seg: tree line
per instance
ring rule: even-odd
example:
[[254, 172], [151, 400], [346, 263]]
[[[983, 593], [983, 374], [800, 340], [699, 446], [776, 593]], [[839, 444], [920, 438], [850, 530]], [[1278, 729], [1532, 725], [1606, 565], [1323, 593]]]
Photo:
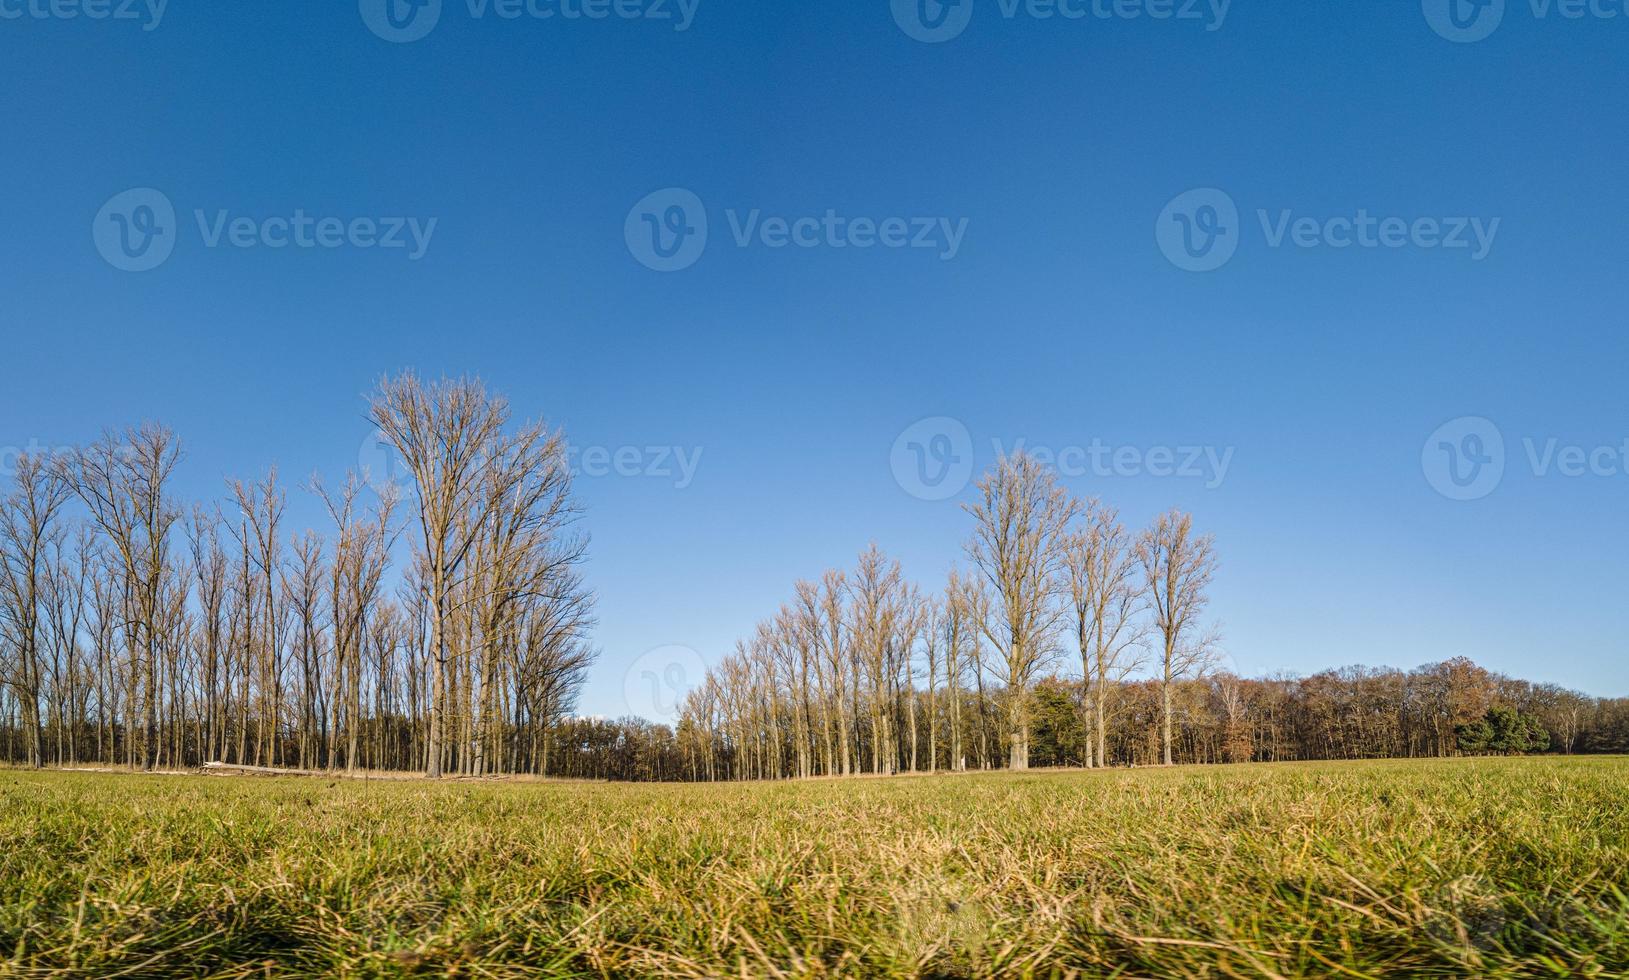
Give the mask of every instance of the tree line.
[[1219, 633], [1205, 618], [1217, 562], [1213, 537], [1196, 533], [1191, 515], [1172, 510], [1135, 533], [1103, 501], [1072, 498], [1045, 465], [1021, 451], [1003, 458], [976, 484], [965, 567], [951, 570], [943, 587], [924, 593], [873, 543], [849, 569], [794, 583], [791, 600], [762, 622], [687, 695], [674, 730], [633, 723], [600, 723], [579, 748], [641, 778], [754, 779], [1063, 765], [1082, 766], [1433, 756], [1489, 751], [1621, 751], [1629, 748], [1629, 701], [1593, 700], [1571, 691], [1499, 677], [1460, 657], [1410, 671], [1352, 668], [1301, 678], [1244, 679], [1217, 670]]
[[412, 494], [354, 472], [335, 488], [314, 477], [306, 485], [328, 517], [323, 530], [285, 527], [286, 490], [274, 468], [259, 480], [230, 480], [222, 501], [184, 505], [171, 490], [182, 447], [172, 430], [149, 422], [66, 452], [18, 458], [12, 488], [0, 501], [0, 748], [6, 760], [33, 765], [101, 762], [141, 768], [192, 766], [208, 761], [277, 767], [419, 769], [429, 773], [549, 772], [554, 726], [569, 713], [595, 653], [589, 642], [595, 600], [579, 573], [587, 538], [578, 533], [564, 436], [540, 422], [515, 423], [507, 402], [469, 378], [428, 382], [408, 373], [383, 380], [369, 400], [369, 418], [412, 475]]
[[182, 448], [173, 431], [147, 423], [50, 456], [20, 456], [0, 516], [0, 760], [33, 765], [118, 764], [139, 768], [194, 766], [206, 761], [262, 766], [671, 780], [765, 779], [978, 769], [1433, 756], [1472, 753], [1629, 752], [1629, 699], [1602, 699], [1500, 676], [1459, 657], [1408, 671], [1354, 667], [1307, 676], [1246, 679], [1218, 670], [1218, 632], [1206, 617], [1217, 561], [1213, 539], [1174, 509], [1134, 532], [1107, 503], [1070, 496], [1047, 466], [1021, 451], [1003, 458], [975, 484], [964, 564], [926, 592], [874, 544], [849, 568], [794, 583], [792, 596], [686, 693], [676, 724], [575, 717], [576, 696], [593, 661], [594, 597], [579, 573], [585, 553], [563, 435], [540, 422], [516, 422], [506, 401], [472, 379], [425, 381], [409, 373], [380, 381], [367, 414], [411, 476], [410, 490], [354, 472], [335, 488], [314, 477], [304, 484], [328, 519], [323, 529], [290, 530], [284, 517], [289, 492], [274, 469], [256, 480], [228, 480], [221, 500], [185, 506], [171, 491]]
[[[1460, 657], [1411, 669], [1348, 667], [1303, 677], [1243, 678], [1218, 670], [1172, 683], [1174, 762], [1184, 764], [1378, 759], [1529, 753], [1629, 753], [1629, 698], [1595, 698], [1556, 686], [1501, 676]], [[735, 735], [712, 734], [688, 720], [672, 726], [637, 719], [564, 718], [558, 731], [562, 751], [556, 774], [596, 779], [681, 781], [715, 779], [791, 778], [798, 774], [788, 693], [782, 690], [779, 750], [768, 742], [739, 751]], [[953, 721], [960, 728], [966, 770], [1001, 769], [1009, 763], [1001, 744], [1005, 690], [991, 677], [980, 684], [969, 672], [959, 689], [954, 713], [944, 675], [930, 702], [925, 661], [918, 659], [915, 702], [919, 739], [915, 772], [947, 772], [956, 768], [949, 735]], [[1163, 762], [1163, 693], [1157, 677], [1136, 677], [1111, 686], [1099, 766], [1151, 766]], [[1089, 690], [1079, 676], [1047, 673], [1031, 689], [1030, 766], [1086, 766], [1089, 738], [1080, 705]], [[913, 708], [902, 701], [895, 712], [907, 745], [895, 771], [912, 772], [906, 715]], [[863, 719], [855, 736], [862, 752], [870, 742], [869, 721]]]

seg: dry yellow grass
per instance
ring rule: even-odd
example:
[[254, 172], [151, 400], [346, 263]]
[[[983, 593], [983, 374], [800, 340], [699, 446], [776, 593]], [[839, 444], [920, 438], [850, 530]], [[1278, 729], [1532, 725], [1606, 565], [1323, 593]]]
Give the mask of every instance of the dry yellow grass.
[[0, 773], [0, 969], [13, 974], [145, 975], [780, 976], [1620, 976], [1629, 969], [1629, 760], [1551, 758], [1261, 766], [699, 786], [152, 777], [89, 773]]

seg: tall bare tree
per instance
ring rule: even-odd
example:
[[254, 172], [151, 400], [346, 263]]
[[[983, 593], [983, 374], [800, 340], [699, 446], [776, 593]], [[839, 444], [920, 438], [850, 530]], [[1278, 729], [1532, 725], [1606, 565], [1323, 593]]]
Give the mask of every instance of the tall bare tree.
[[1202, 671], [1213, 662], [1217, 640], [1216, 633], [1204, 630], [1200, 619], [1209, 601], [1208, 591], [1216, 565], [1212, 536], [1194, 534], [1191, 515], [1173, 509], [1158, 516], [1152, 526], [1141, 532], [1135, 547], [1137, 560], [1142, 568], [1158, 641], [1161, 699], [1161, 740], [1164, 764], [1172, 765], [1172, 693], [1174, 681]]
[[1008, 704], [1009, 766], [1020, 771], [1028, 767], [1029, 739], [1029, 688], [1038, 670], [1052, 654], [1064, 607], [1061, 597], [1068, 530], [1081, 505], [1058, 484], [1052, 470], [1024, 451], [1001, 457], [993, 470], [978, 480], [978, 500], [963, 507], [975, 518], [975, 532], [965, 551], [988, 585], [993, 601], [981, 627], [1000, 655]]
[[1144, 601], [1143, 583], [1138, 579], [1131, 538], [1114, 509], [1094, 500], [1087, 503], [1081, 528], [1069, 538], [1065, 557], [1076, 644], [1082, 661], [1084, 719], [1088, 745], [1087, 765], [1107, 765], [1107, 729], [1109, 700], [1122, 681], [1143, 665], [1142, 646], [1146, 632], [1140, 615]]
[[447, 669], [450, 652], [453, 587], [494, 503], [486, 469], [502, 452], [503, 429], [511, 414], [506, 400], [490, 393], [479, 380], [464, 378], [425, 383], [410, 371], [381, 381], [371, 401], [370, 419], [401, 456], [413, 479], [430, 615], [431, 681], [426, 773], [433, 779], [442, 775]]
[[[250, 616], [245, 628], [252, 626], [257, 601], [259, 630], [246, 633], [246, 651], [252, 647], [260, 652], [252, 667], [260, 693], [260, 710], [256, 725], [255, 750], [256, 765], [275, 765], [278, 760], [280, 723], [283, 700], [283, 659], [284, 623], [288, 607], [281, 602], [282, 548], [280, 537], [286, 496], [278, 486], [277, 469], [273, 466], [259, 484], [247, 484], [240, 479], [229, 482], [241, 517], [235, 530], [243, 553], [242, 584]], [[259, 573], [251, 581], [252, 569]]]
[[964, 723], [961, 696], [961, 685], [968, 666], [977, 664], [983, 599], [975, 582], [959, 571], [952, 569], [946, 589], [942, 622], [950, 746], [949, 768], [956, 772], [966, 770], [966, 757], [963, 742]]
[[198, 641], [201, 653], [203, 690], [201, 751], [206, 758], [219, 760], [223, 754], [222, 742], [225, 725], [224, 665], [227, 659], [227, 598], [229, 574], [229, 560], [221, 544], [219, 533], [220, 516], [200, 506], [195, 508], [188, 536], [198, 597], [198, 621], [201, 631]]
[[[122, 575], [124, 634], [128, 667], [126, 742], [128, 759], [133, 766], [139, 760], [148, 769], [156, 766], [159, 749], [159, 667], [165, 579], [172, 571], [169, 550], [170, 531], [180, 515], [166, 495], [166, 487], [180, 456], [179, 442], [170, 429], [150, 423], [126, 431], [122, 437], [107, 432], [102, 439], [75, 452], [65, 463], [64, 477], [109, 545]], [[138, 693], [144, 687], [146, 734], [139, 755], [132, 734], [137, 727]]]
[[44, 739], [42, 717], [42, 647], [46, 641], [41, 624], [42, 610], [51, 570], [46, 553], [58, 533], [58, 515], [70, 493], [66, 480], [41, 457], [24, 454], [17, 459], [15, 491], [0, 500], [0, 632], [18, 655], [5, 680], [12, 688], [19, 703], [26, 739], [28, 764], [38, 767], [44, 763]]

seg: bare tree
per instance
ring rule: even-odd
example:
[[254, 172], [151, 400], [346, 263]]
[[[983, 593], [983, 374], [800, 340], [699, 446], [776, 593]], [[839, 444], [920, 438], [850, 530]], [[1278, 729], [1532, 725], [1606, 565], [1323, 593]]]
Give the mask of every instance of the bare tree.
[[363, 714], [362, 681], [370, 615], [376, 612], [392, 546], [397, 536], [392, 516], [400, 494], [395, 484], [382, 481], [371, 517], [363, 513], [359, 503], [364, 483], [352, 473], [336, 492], [329, 493], [317, 477], [312, 477], [311, 488], [323, 501], [337, 533], [328, 573], [327, 597], [334, 659], [332, 681], [337, 690], [329, 697], [327, 764], [334, 767], [339, 751], [335, 742], [342, 728], [347, 738], [344, 751], [346, 769], [353, 772], [357, 766]]
[[1064, 559], [1068, 530], [1081, 505], [1058, 484], [1052, 471], [1028, 453], [1021, 451], [1004, 457], [978, 483], [979, 499], [963, 506], [975, 519], [976, 529], [965, 550], [991, 590], [992, 603], [981, 627], [1000, 655], [1008, 703], [1009, 766], [1017, 771], [1028, 768], [1029, 688], [1039, 667], [1051, 656], [1064, 608], [1059, 600], [1064, 581]]
[[1172, 765], [1172, 686], [1176, 680], [1203, 672], [1213, 661], [1218, 636], [1213, 632], [1202, 632], [1200, 618], [1208, 603], [1208, 590], [1216, 563], [1211, 535], [1194, 535], [1191, 515], [1174, 510], [1159, 515], [1152, 526], [1142, 532], [1136, 544], [1136, 557], [1144, 572], [1148, 598], [1159, 643], [1163, 763]]
[[[230, 483], [241, 518], [235, 531], [243, 553], [243, 592], [251, 615], [246, 629], [252, 625], [255, 601], [259, 602], [257, 635], [252, 630], [245, 635], [248, 643], [257, 647], [260, 655], [252, 665], [260, 693], [260, 714], [256, 725], [255, 756], [258, 765], [277, 764], [282, 703], [283, 629], [287, 606], [278, 602], [282, 572], [281, 525], [287, 498], [278, 486], [275, 466], [260, 483], [251, 485], [237, 479]], [[258, 579], [251, 583], [252, 569], [258, 569]]]
[[221, 759], [223, 752], [225, 698], [223, 688], [227, 622], [226, 611], [229, 569], [229, 562], [219, 538], [219, 516], [200, 506], [195, 508], [188, 537], [197, 589], [203, 676], [203, 694], [201, 752], [207, 759]]
[[868, 701], [871, 735], [872, 773], [890, 774], [897, 769], [898, 736], [889, 696], [890, 683], [895, 674], [896, 632], [901, 616], [905, 615], [903, 592], [906, 588], [898, 562], [887, 558], [873, 543], [860, 557], [851, 583], [850, 629], [855, 655], [864, 672], [864, 680], [870, 695]]
[[180, 455], [179, 442], [170, 430], [154, 423], [127, 430], [121, 439], [108, 432], [101, 440], [78, 450], [65, 462], [64, 477], [110, 546], [122, 576], [123, 621], [129, 672], [126, 733], [136, 731], [137, 694], [144, 684], [146, 735], [139, 757], [135, 739], [126, 734], [127, 757], [133, 766], [139, 758], [146, 769], [155, 767], [159, 750], [159, 666], [165, 578], [170, 572], [169, 533], [179, 516], [164, 491]]
[[837, 742], [840, 752], [840, 773], [845, 776], [855, 773], [857, 764], [851, 752], [852, 740], [850, 727], [852, 715], [847, 706], [849, 693], [847, 681], [852, 652], [845, 640], [845, 620], [843, 608], [848, 588], [846, 577], [840, 571], [828, 570], [822, 577], [820, 611], [823, 628], [822, 646], [823, 664], [829, 669], [837, 728]]
[[928, 727], [928, 771], [932, 773], [938, 770], [939, 736], [938, 686], [945, 657], [943, 628], [945, 617], [943, 605], [937, 597], [928, 596], [921, 603], [921, 627], [925, 665], [927, 669], [927, 680], [925, 713]]
[[975, 583], [958, 570], [951, 570], [946, 589], [942, 623], [950, 749], [949, 768], [955, 771], [965, 771], [966, 761], [963, 743], [964, 720], [961, 698], [961, 684], [968, 666], [978, 664], [979, 635], [982, 618], [982, 597]]
[[1107, 765], [1107, 731], [1109, 700], [1122, 681], [1142, 665], [1141, 651], [1146, 631], [1139, 617], [1144, 601], [1142, 582], [1138, 581], [1130, 537], [1115, 510], [1094, 500], [1087, 503], [1082, 528], [1069, 538], [1065, 559], [1074, 618], [1075, 638], [1082, 663], [1083, 709], [1088, 745], [1087, 765]]
[[514, 670], [525, 612], [541, 605], [592, 601], [580, 594], [580, 580], [561, 576], [583, 559], [587, 538], [569, 532], [578, 512], [571, 496], [571, 477], [563, 434], [533, 422], [510, 438], [502, 440], [485, 467], [486, 491], [485, 519], [477, 539], [468, 588], [478, 639], [480, 703], [470, 705], [467, 713], [478, 718], [474, 769], [479, 772], [496, 763], [503, 753], [500, 738], [505, 711], [501, 701], [509, 689], [503, 680]]
[[426, 384], [409, 371], [381, 381], [371, 401], [371, 420], [401, 456], [413, 478], [427, 590], [429, 594], [431, 678], [426, 774], [433, 779], [442, 775], [447, 670], [451, 639], [449, 632], [453, 587], [494, 503], [485, 469], [501, 452], [503, 429], [511, 414], [506, 400], [490, 394], [479, 380], [464, 378]]
[[[828, 673], [824, 647], [826, 639], [822, 615], [820, 587], [810, 580], [800, 579], [795, 584], [790, 628], [796, 632], [803, 662], [805, 707], [811, 725], [815, 725], [814, 713], [818, 713], [818, 735], [814, 736], [820, 771], [830, 774], [835, 771], [837, 754], [834, 709], [835, 690], [832, 677]], [[836, 700], [835, 709], [841, 711], [840, 697]], [[836, 684], [841, 685], [840, 673], [836, 678]], [[809, 682], [810, 676], [814, 683], [811, 691]]]
[[57, 517], [70, 492], [65, 480], [41, 458], [25, 454], [17, 458], [15, 491], [0, 501], [0, 635], [16, 652], [16, 660], [5, 677], [19, 702], [26, 738], [28, 763], [36, 768], [44, 764], [44, 740], [41, 705], [42, 691], [41, 651], [44, 644], [41, 616], [50, 571], [46, 550], [57, 534]]

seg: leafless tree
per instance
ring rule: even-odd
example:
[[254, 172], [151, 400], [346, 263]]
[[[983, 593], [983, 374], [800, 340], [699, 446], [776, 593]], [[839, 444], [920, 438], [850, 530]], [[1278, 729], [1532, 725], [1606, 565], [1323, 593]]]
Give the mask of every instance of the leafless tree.
[[978, 481], [978, 500], [965, 506], [977, 525], [966, 552], [990, 589], [993, 603], [981, 627], [1000, 655], [1008, 704], [1009, 766], [1014, 769], [1027, 769], [1029, 732], [1028, 689], [1039, 668], [1051, 657], [1064, 608], [1059, 595], [1064, 586], [1064, 559], [1069, 527], [1081, 507], [1056, 481], [1053, 471], [1022, 450], [998, 461], [995, 468]]
[[166, 487], [180, 456], [179, 442], [169, 428], [147, 423], [118, 436], [108, 433], [100, 440], [75, 452], [64, 464], [63, 478], [83, 504], [113, 553], [122, 576], [123, 607], [121, 611], [128, 667], [126, 732], [136, 731], [137, 692], [143, 690], [146, 726], [145, 742], [138, 756], [135, 738], [126, 738], [128, 758], [133, 766], [139, 758], [147, 769], [156, 766], [159, 749], [159, 666], [165, 578], [171, 571], [168, 537], [180, 513], [166, 496]]
[[1161, 696], [1161, 738], [1164, 765], [1172, 765], [1172, 688], [1176, 680], [1203, 672], [1215, 659], [1217, 635], [1204, 629], [1201, 619], [1209, 600], [1208, 591], [1216, 565], [1212, 536], [1194, 534], [1191, 515], [1173, 510], [1158, 516], [1153, 525], [1141, 533], [1135, 547], [1136, 558], [1142, 569], [1158, 642]]
[[23, 454], [16, 464], [16, 491], [0, 500], [0, 639], [16, 651], [15, 661], [5, 680], [11, 685], [20, 706], [30, 766], [40, 767], [44, 760], [41, 656], [45, 639], [40, 620], [51, 570], [48, 564], [47, 549], [58, 536], [58, 516], [70, 493], [66, 481], [40, 457]]
[[1107, 764], [1107, 728], [1110, 697], [1123, 681], [1143, 665], [1142, 650], [1146, 632], [1141, 615], [1145, 592], [1138, 578], [1130, 537], [1115, 510], [1094, 500], [1087, 503], [1081, 528], [1068, 539], [1065, 559], [1076, 644], [1081, 657], [1088, 766]]
[[287, 609], [279, 600], [282, 562], [281, 530], [286, 497], [278, 485], [275, 466], [259, 484], [247, 484], [238, 479], [229, 483], [239, 512], [238, 526], [226, 525], [235, 532], [242, 550], [243, 597], [248, 615], [245, 621], [245, 650], [256, 649], [259, 655], [251, 667], [261, 696], [255, 736], [256, 765], [276, 764], [279, 747], [280, 718], [283, 704], [283, 647]]
[[225, 708], [226, 697], [223, 688], [227, 655], [227, 611], [230, 564], [219, 537], [220, 516], [200, 506], [194, 509], [192, 524], [187, 532], [197, 589], [199, 634], [197, 641], [201, 649], [203, 697], [201, 738], [203, 754], [210, 759], [219, 760], [224, 754]]
[[447, 670], [452, 639], [449, 634], [453, 588], [495, 502], [486, 468], [502, 454], [503, 428], [511, 416], [507, 401], [489, 393], [480, 381], [467, 378], [426, 383], [409, 371], [381, 381], [371, 403], [371, 420], [401, 456], [412, 476], [427, 588], [429, 593], [431, 681], [426, 773], [434, 779], [442, 774]]

